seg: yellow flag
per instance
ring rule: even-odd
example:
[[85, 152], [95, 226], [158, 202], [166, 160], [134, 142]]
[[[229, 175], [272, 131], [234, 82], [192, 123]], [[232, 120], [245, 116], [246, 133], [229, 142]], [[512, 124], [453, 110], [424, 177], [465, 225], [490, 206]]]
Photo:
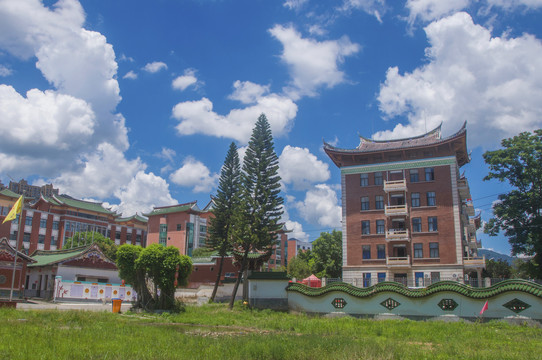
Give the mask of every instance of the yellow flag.
[[10, 221], [16, 218], [16, 215], [21, 213], [23, 204], [23, 195], [21, 195], [12, 208], [2, 223], [4, 223], [8, 221]]

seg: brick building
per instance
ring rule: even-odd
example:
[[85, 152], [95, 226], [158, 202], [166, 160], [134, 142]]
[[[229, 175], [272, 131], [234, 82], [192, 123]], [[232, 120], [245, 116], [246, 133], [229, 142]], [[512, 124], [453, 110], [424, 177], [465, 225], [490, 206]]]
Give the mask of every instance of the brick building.
[[360, 286], [368, 286], [376, 282], [390, 280], [414, 286], [423, 286], [438, 280], [462, 279], [467, 275], [481, 279], [481, 271], [485, 265], [485, 260], [477, 256], [477, 250], [481, 245], [475, 234], [480, 219], [475, 217], [467, 180], [460, 176], [459, 169], [469, 161], [466, 144], [466, 125], [455, 134], [442, 139], [440, 126], [424, 135], [406, 139], [382, 141], [375, 141], [361, 137], [359, 146], [354, 149], [340, 149], [325, 143], [324, 150], [341, 171], [343, 228], [343, 278]]
[[289, 240], [288, 238], [288, 247], [287, 260], [290, 261], [293, 257], [297, 256], [300, 252], [304, 252], [308, 250], [312, 250], [312, 243], [307, 241], [302, 241], [294, 238], [290, 238]]
[[156, 207], [149, 213], [144, 215], [148, 217], [148, 229], [147, 244], [151, 244], [158, 243], [167, 246], [171, 245], [177, 247], [182, 255], [192, 256], [192, 251], [199, 247], [205, 247], [207, 238], [207, 230], [208, 220], [212, 215], [211, 211], [212, 201], [201, 211], [195, 202], [162, 207]]
[[40, 186], [29, 185], [27, 181], [22, 179], [18, 182], [10, 181], [8, 189], [18, 194], [37, 199], [42, 195], [48, 197], [55, 195], [59, 195], [59, 190], [54, 188], [52, 184], [47, 184]]
[[[15, 246], [19, 229], [19, 218], [23, 223], [23, 236], [20, 240], [19, 249], [25, 253], [30, 254], [37, 250], [54, 250], [62, 248], [65, 239], [77, 232], [96, 231], [109, 238], [119, 245], [127, 243], [138, 245], [145, 245], [147, 227], [146, 219], [137, 215], [121, 219], [118, 214], [103, 207], [101, 203], [79, 200], [64, 195], [60, 196], [54, 195], [50, 197], [41, 196], [38, 200], [26, 199], [22, 213], [14, 220], [0, 225], [0, 237], [8, 237], [11, 246]], [[0, 222], [3, 220], [20, 195], [13, 192], [8, 189], [2, 189], [0, 193]]]

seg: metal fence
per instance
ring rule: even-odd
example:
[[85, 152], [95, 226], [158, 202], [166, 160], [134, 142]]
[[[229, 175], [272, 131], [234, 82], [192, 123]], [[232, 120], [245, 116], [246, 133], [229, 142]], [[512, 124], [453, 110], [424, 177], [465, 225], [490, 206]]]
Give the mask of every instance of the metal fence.
[[[477, 278], [470, 277], [466, 279], [462, 278], [415, 278], [381, 278], [377, 279], [373, 278], [352, 278], [348, 279], [336, 278], [324, 278], [322, 282], [322, 286], [335, 282], [344, 282], [360, 288], [373, 286], [380, 282], [387, 281], [396, 282], [410, 288], [421, 288], [429, 286], [434, 283], [441, 281], [452, 281], [475, 287], [489, 287], [508, 279], [500, 278], [484, 278], [479, 282]], [[530, 279], [528, 280], [542, 285], [542, 280], [538, 279]]]

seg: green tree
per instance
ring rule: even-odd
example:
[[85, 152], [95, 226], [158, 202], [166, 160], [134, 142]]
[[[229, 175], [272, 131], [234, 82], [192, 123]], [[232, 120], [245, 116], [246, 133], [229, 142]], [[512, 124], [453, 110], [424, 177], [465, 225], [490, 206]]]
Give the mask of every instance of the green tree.
[[[311, 253], [313, 262], [314, 264], [312, 268], [316, 276], [320, 278], [324, 277], [335, 278], [340, 278], [342, 274], [342, 232], [334, 230], [331, 233], [323, 232], [320, 235], [312, 244], [312, 249]], [[310, 260], [308, 265], [311, 265]]]
[[[153, 244], [143, 249], [137, 246], [127, 245], [122, 245], [117, 262], [120, 276], [126, 281], [131, 283], [138, 294], [138, 305], [148, 309], [163, 309], [167, 310], [174, 309], [175, 305], [175, 275], [178, 267], [178, 284], [185, 284], [192, 270], [192, 263], [190, 257], [182, 255], [181, 257], [178, 249], [172, 246], [165, 247], [159, 244]], [[152, 291], [149, 291], [148, 284], [153, 284]]]
[[193, 249], [192, 254], [192, 258], [201, 257], [206, 257], [210, 256], [216, 251], [209, 247], [199, 247], [195, 249]]
[[303, 258], [298, 255], [292, 258], [288, 263], [288, 274], [293, 277], [299, 280], [303, 279], [311, 275], [311, 270], [309, 265], [308, 260]]
[[[283, 200], [280, 194], [280, 182], [278, 158], [275, 152], [272, 134], [269, 124], [265, 115], [261, 114], [256, 123], [245, 154], [241, 177], [241, 199], [240, 210], [235, 214], [234, 243], [234, 249], [239, 251], [243, 254], [240, 271], [232, 293], [232, 297], [229, 305], [232, 309], [241, 278], [248, 264], [248, 255], [250, 251], [269, 251], [276, 241], [277, 234], [283, 226], [279, 223], [281, 217]], [[246, 287], [247, 280], [243, 283]]]
[[111, 239], [107, 238], [100, 233], [93, 231], [87, 232], [79, 232], [75, 233], [72, 237], [67, 238], [64, 243], [63, 248], [71, 248], [80, 246], [89, 245], [93, 243], [96, 243], [105, 255], [110, 259], [114, 261], [116, 260], [116, 255], [118, 247]]
[[210, 300], [214, 302], [223, 269], [224, 258], [232, 249], [232, 237], [234, 225], [235, 215], [240, 209], [240, 182], [241, 170], [236, 144], [231, 143], [222, 168], [216, 197], [214, 199], [213, 216], [210, 220], [209, 233], [209, 246], [213, 249], [217, 251], [220, 258], [219, 268], [213, 291]]
[[486, 262], [486, 267], [483, 271], [482, 277], [486, 277], [504, 279], [510, 278], [512, 271], [512, 267], [505, 261], [501, 260], [487, 259]]
[[502, 149], [484, 152], [483, 156], [485, 161], [489, 166], [489, 173], [483, 180], [497, 179], [501, 182], [508, 182], [513, 189], [507, 193], [499, 195], [499, 202], [493, 206], [493, 217], [485, 226], [484, 231], [492, 236], [496, 235], [502, 230], [507, 237], [512, 247], [512, 255], [522, 254], [533, 255], [533, 277], [542, 278], [542, 269], [540, 265], [542, 260], [542, 130], [534, 130], [534, 133], [524, 132], [512, 138], [501, 140]]

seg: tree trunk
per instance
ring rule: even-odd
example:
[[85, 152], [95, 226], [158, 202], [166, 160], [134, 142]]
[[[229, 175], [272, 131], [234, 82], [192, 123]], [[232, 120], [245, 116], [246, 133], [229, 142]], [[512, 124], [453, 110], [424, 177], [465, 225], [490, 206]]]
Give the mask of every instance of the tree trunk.
[[222, 255], [220, 261], [220, 263], [216, 281], [214, 287], [210, 300], [213, 303], [217, 292], [218, 287], [222, 273], [224, 260], [224, 255]]
[[233, 309], [233, 307], [240, 282], [247, 264], [248, 260], [248, 255], [250, 247], [248, 245], [243, 256], [242, 264], [240, 270], [239, 270], [237, 279], [233, 290], [231, 299], [229, 305], [229, 310]]

